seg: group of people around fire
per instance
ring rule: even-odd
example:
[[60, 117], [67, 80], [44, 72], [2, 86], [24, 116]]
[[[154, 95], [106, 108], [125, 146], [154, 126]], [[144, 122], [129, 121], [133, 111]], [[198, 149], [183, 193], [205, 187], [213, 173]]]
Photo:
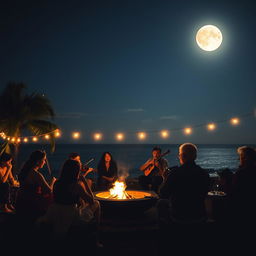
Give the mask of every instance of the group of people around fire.
[[[79, 154], [74, 152], [69, 154], [63, 165], [58, 180], [54, 176], [49, 182], [40, 171], [48, 160], [45, 151], [37, 150], [32, 152], [29, 158], [24, 164], [15, 180], [12, 170], [12, 155], [3, 152], [0, 157], [0, 211], [8, 213], [15, 213], [24, 219], [28, 219], [35, 223], [50, 223], [53, 228], [53, 236], [60, 238], [64, 237], [73, 226], [93, 222], [97, 230], [100, 225], [101, 217], [101, 206], [99, 201], [95, 199], [93, 190], [108, 190], [118, 178], [118, 169], [117, 164], [110, 152], [103, 153], [96, 169], [83, 166]], [[157, 204], [158, 218], [160, 227], [171, 223], [204, 222], [208, 219], [205, 203], [205, 199], [210, 189], [211, 181], [208, 171], [200, 167], [196, 162], [198, 150], [195, 144], [190, 143], [180, 144], [178, 156], [180, 165], [171, 167], [164, 156], [170, 152], [161, 153], [161, 147], [153, 147], [152, 155], [140, 168], [142, 175], [137, 179], [142, 190], [152, 190], [160, 196]], [[254, 184], [256, 180], [256, 152], [254, 148], [247, 146], [237, 148], [240, 164], [236, 172], [229, 172], [229, 179], [223, 174], [221, 182], [222, 188], [229, 198], [233, 214], [237, 219], [254, 219], [255, 211], [252, 205], [255, 195]], [[87, 177], [89, 172], [97, 172], [97, 181]], [[11, 187], [17, 187], [14, 200], [11, 200]], [[97, 246], [102, 247], [101, 243], [96, 239]]]

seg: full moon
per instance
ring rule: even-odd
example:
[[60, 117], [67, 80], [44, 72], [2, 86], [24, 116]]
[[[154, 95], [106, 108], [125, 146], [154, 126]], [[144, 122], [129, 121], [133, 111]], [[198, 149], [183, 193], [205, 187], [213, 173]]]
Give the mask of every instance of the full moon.
[[222, 41], [222, 34], [220, 30], [215, 26], [211, 25], [205, 25], [199, 29], [196, 35], [196, 41], [199, 47], [204, 50], [207, 51], [213, 51], [215, 50], [221, 45]]

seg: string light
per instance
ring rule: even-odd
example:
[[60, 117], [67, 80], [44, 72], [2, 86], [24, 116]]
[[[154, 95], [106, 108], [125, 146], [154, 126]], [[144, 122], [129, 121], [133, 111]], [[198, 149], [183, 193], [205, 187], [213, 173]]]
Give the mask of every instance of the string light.
[[[3, 132], [0, 132], [0, 137], [4, 140], [10, 141], [10, 142], [14, 143], [18, 143], [22, 142], [26, 143], [30, 141], [37, 142], [39, 138], [43, 138], [47, 140], [48, 140], [52, 137], [56, 137], [57, 138], [61, 136], [61, 131], [58, 129], [53, 130], [53, 131], [35, 136], [29, 136], [23, 137], [21, 136], [17, 137], [13, 137]], [[203, 127], [203, 126], [207, 128], [208, 131], [212, 131], [216, 130], [217, 125], [215, 124], [218, 123], [229, 122], [231, 125], [236, 126], [240, 124], [240, 118], [236, 117], [234, 117], [229, 119], [223, 120], [213, 123], [194, 125], [190, 127], [183, 128], [170, 129], [173, 131], [177, 131], [182, 130], [185, 135], [189, 135], [193, 133], [193, 128]], [[158, 132], [163, 139], [167, 139], [170, 135], [170, 131], [168, 130], [161, 130], [160, 132], [158, 131], [146, 131], [149, 133]], [[145, 140], [148, 136], [146, 132], [137, 132], [136, 135], [139, 140]], [[116, 133], [114, 138], [118, 141], [122, 141], [126, 138], [125, 137], [124, 133]], [[98, 141], [102, 140], [103, 136], [103, 134], [98, 132], [93, 134], [93, 136], [94, 140]], [[81, 133], [77, 131], [76, 131], [72, 133], [72, 135], [73, 139], [77, 140], [81, 138]], [[239, 116], [242, 117], [247, 117], [251, 116], [255, 117], [256, 115], [256, 110], [253, 110], [253, 112], [242, 115]]]
[[165, 139], [169, 137], [169, 131], [167, 130], [162, 130], [160, 133], [161, 137]]
[[137, 135], [139, 140], [145, 140], [147, 136], [145, 132], [139, 132]]
[[51, 139], [49, 138], [51, 137], [47, 134], [43, 137], [47, 140]]
[[61, 134], [60, 130], [56, 130], [54, 134], [54, 136], [58, 138], [59, 136], [60, 138]]
[[185, 135], [189, 135], [192, 134], [192, 128], [191, 127], [188, 127], [184, 128], [184, 133]]
[[101, 134], [103, 133], [95, 133], [93, 137], [94, 137], [94, 140], [98, 141], [102, 140], [103, 135]]
[[120, 141], [124, 140], [124, 134], [122, 133], [118, 133], [116, 134], [116, 138], [119, 142]]
[[73, 139], [79, 139], [81, 135], [80, 132], [73, 132], [72, 135]]
[[33, 137], [32, 140], [33, 142], [37, 142], [38, 140], [38, 138], [37, 137]]
[[207, 129], [210, 131], [212, 131], [216, 129], [216, 127], [215, 123], [210, 123], [207, 125]]
[[236, 118], [231, 118], [230, 123], [235, 126], [238, 125], [239, 125], [240, 121], [240, 119], [235, 117]]
[[38, 138], [43, 137], [48, 140], [49, 140], [53, 133], [55, 137], [60, 137], [61, 135], [61, 131], [58, 129], [52, 131], [51, 132], [42, 134], [37, 136], [31, 136], [21, 137], [23, 136], [17, 137], [8, 137], [4, 132], [0, 132], [0, 136], [1, 136], [3, 140], [7, 140], [12, 142], [13, 143], [20, 143], [22, 142], [27, 143], [29, 140], [30, 137], [33, 142], [37, 142], [38, 140]]

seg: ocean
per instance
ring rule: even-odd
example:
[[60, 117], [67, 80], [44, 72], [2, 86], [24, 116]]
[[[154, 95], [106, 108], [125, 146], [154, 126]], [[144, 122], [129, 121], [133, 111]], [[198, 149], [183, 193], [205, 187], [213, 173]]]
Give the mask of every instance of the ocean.
[[[88, 167], [96, 168], [99, 160], [103, 152], [107, 151], [110, 152], [117, 163], [119, 173], [124, 174], [132, 178], [137, 177], [142, 174], [139, 168], [151, 155], [151, 151], [155, 144], [77, 144], [56, 144], [56, 148], [54, 153], [50, 153], [49, 145], [31, 144], [22, 144], [20, 147], [17, 162], [17, 172], [24, 162], [29, 156], [32, 151], [39, 149], [45, 149], [47, 153], [50, 169], [53, 176], [58, 177], [63, 163], [67, 158], [69, 153], [76, 152], [80, 154], [82, 162], [84, 163], [93, 157], [94, 159]], [[244, 145], [225, 145], [202, 144], [198, 145], [198, 156], [196, 162], [198, 164], [202, 167], [208, 169], [209, 172], [215, 172], [225, 168], [231, 169], [235, 171], [239, 164], [237, 148]], [[161, 144], [162, 154], [169, 149], [170, 153], [164, 157], [169, 161], [169, 167], [179, 165], [178, 158], [178, 149], [179, 145], [171, 144]], [[41, 172], [46, 174], [49, 172], [46, 165]], [[92, 178], [95, 178], [96, 173], [91, 173]], [[254, 147], [256, 145], [250, 145]]]

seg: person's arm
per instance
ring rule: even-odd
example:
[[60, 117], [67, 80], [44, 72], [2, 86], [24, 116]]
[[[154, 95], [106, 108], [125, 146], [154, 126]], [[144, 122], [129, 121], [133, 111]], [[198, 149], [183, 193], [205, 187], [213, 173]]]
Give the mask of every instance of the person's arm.
[[149, 159], [142, 165], [141, 165], [139, 169], [144, 172], [144, 171], [152, 165], [154, 165], [154, 159]]
[[160, 198], [167, 199], [169, 198], [171, 194], [171, 190], [173, 178], [171, 174], [170, 173], [160, 186], [159, 193], [160, 191]]
[[94, 198], [93, 195], [91, 195], [86, 191], [84, 186], [83, 183], [77, 183], [76, 186], [76, 190], [78, 194], [84, 201], [89, 203], [91, 206], [94, 202]]
[[48, 183], [45, 179], [43, 175], [42, 174], [38, 172], [36, 176], [36, 179], [37, 183], [41, 186], [44, 193], [51, 193], [53, 189], [54, 182], [57, 180], [55, 179], [57, 178], [53, 177], [51, 182], [49, 185]]
[[90, 187], [87, 182], [87, 181], [84, 176], [81, 176], [82, 184], [83, 184], [85, 189], [91, 196], [92, 197], [94, 197], [93, 193]]
[[101, 176], [102, 178], [110, 182], [114, 181], [115, 178], [113, 177]]
[[[11, 172], [12, 165], [10, 164], [6, 164], [5, 166], [0, 168], [0, 177], [1, 183], [5, 183], [8, 179]], [[5, 169], [6, 167], [6, 171]]]
[[95, 170], [93, 168], [89, 168], [83, 171], [82, 172], [83, 177], [85, 177], [91, 172]]

